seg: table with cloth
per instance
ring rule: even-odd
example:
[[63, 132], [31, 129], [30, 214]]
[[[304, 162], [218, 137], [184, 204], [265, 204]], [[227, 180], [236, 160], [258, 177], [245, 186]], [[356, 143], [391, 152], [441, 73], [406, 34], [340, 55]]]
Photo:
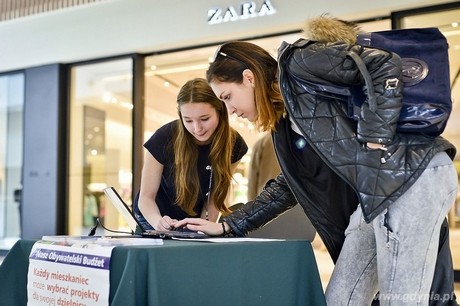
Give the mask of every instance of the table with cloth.
[[[250, 241], [219, 243], [171, 240], [164, 240], [163, 245], [135, 245], [115, 247], [112, 252], [110, 264], [110, 290], [109, 297], [110, 305], [288, 305], [325, 305], [324, 295], [315, 258], [310, 242], [302, 240], [270, 241]], [[30, 251], [36, 240], [19, 240], [8, 253], [0, 267], [0, 302], [10, 306], [27, 304], [27, 277]]]

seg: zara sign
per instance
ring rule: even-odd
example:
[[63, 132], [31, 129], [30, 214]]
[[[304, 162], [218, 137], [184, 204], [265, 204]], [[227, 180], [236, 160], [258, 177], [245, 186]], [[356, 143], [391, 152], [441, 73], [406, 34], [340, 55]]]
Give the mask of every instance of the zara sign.
[[276, 14], [276, 10], [273, 6], [269, 0], [267, 0], [262, 2], [262, 4], [258, 6], [255, 1], [245, 2], [240, 5], [237, 10], [234, 6], [229, 6], [225, 8], [213, 8], [208, 10], [208, 24], [216, 24], [235, 21], [264, 16]]

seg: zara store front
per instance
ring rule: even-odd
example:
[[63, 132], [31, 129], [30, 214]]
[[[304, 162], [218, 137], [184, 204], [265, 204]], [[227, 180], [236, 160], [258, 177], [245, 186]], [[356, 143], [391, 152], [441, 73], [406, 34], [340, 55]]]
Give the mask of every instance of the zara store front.
[[[12, 58], [0, 65], [0, 206], [0, 246], [5, 250], [18, 238], [39, 238], [43, 235], [56, 234], [85, 235], [98, 217], [108, 229], [125, 231], [126, 226], [112, 206], [107, 204], [101, 190], [107, 186], [114, 186], [129, 204], [139, 187], [143, 156], [143, 144], [158, 127], [178, 117], [175, 100], [179, 87], [191, 78], [204, 76], [210, 58], [219, 44], [229, 40], [249, 40], [264, 47], [274, 55], [282, 41], [292, 42], [301, 36], [300, 29], [305, 19], [326, 12], [342, 18], [357, 21], [368, 31], [413, 27], [439, 27], [449, 40], [452, 82], [458, 77], [460, 53], [460, 31], [459, 27], [460, 5], [450, 2], [430, 7], [421, 7], [418, 1], [400, 1], [398, 8], [364, 1], [347, 2], [329, 1], [328, 5], [303, 1], [201, 1], [197, 2], [128, 0], [124, 1], [105, 1], [76, 8], [44, 13], [0, 24], [0, 37], [7, 35], [18, 50], [0, 50]], [[245, 201], [250, 153], [240, 163], [232, 188], [230, 203]], [[453, 254], [460, 254], [460, 199], [449, 216]], [[232, 116], [232, 124], [243, 136], [250, 147], [261, 136], [249, 122]], [[454, 104], [454, 112], [444, 136], [460, 147], [459, 107]], [[26, 40], [14, 34], [30, 29], [47, 29]], [[459, 82], [455, 81], [452, 93], [455, 101], [460, 97]], [[460, 270], [460, 258], [454, 258], [455, 268]]]

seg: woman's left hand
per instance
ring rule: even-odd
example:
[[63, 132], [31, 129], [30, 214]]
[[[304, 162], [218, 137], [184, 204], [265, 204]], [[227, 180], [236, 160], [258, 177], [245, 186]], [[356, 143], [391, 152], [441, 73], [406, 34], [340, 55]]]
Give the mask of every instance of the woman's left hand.
[[369, 143], [369, 142], [366, 144], [369, 149], [379, 149], [381, 150], [386, 151], [386, 149], [385, 145], [378, 143]]
[[222, 224], [213, 222], [200, 218], [186, 218], [174, 223], [172, 226], [175, 228], [185, 227], [190, 230], [198, 232], [202, 232], [208, 235], [213, 236], [222, 236], [223, 232]]

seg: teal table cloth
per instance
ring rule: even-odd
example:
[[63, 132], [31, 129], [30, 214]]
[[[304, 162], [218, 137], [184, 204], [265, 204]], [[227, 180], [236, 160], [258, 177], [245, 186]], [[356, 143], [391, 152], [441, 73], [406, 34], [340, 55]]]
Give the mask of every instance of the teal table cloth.
[[[110, 305], [168, 305], [246, 305], [250, 306], [261, 305], [311, 305], [318, 306], [325, 305], [324, 295], [316, 262], [310, 242], [301, 240], [217, 243], [165, 240], [163, 245], [142, 245], [115, 247], [112, 252], [110, 267], [110, 292], [109, 297]], [[19, 240], [8, 253], [0, 267], [0, 301], [6, 305], [27, 305], [27, 278], [29, 254], [35, 240]]]

